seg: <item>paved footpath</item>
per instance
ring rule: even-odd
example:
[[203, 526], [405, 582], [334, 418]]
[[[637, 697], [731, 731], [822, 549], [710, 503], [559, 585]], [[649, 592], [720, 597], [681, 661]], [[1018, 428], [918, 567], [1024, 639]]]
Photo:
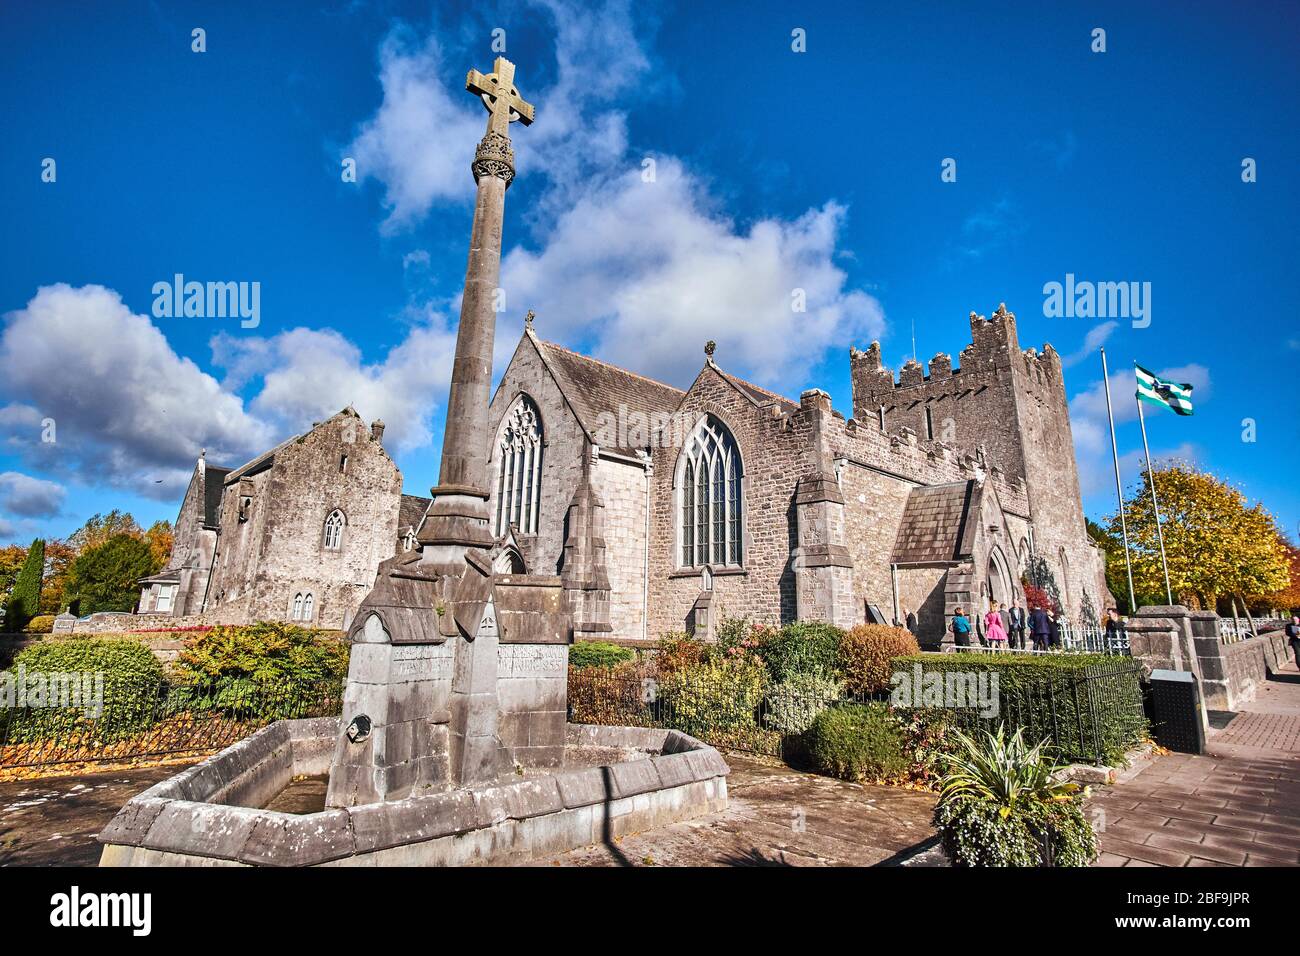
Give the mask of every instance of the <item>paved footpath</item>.
[[1300, 675], [1292, 662], [1283, 671], [1262, 685], [1255, 700], [1242, 708], [1221, 731], [1212, 729], [1206, 755], [1169, 754], [1146, 761], [1118, 784], [1098, 793], [1090, 807], [1102, 846], [1098, 866], [1300, 866]]

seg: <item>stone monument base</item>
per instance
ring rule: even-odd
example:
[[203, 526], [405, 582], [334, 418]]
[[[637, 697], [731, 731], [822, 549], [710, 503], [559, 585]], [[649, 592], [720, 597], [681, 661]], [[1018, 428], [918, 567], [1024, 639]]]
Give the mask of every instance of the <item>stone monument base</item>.
[[[677, 731], [570, 724], [566, 728], [565, 765], [556, 769], [530, 771], [500, 783], [299, 815], [262, 809], [296, 777], [328, 773], [341, 727], [336, 717], [280, 722], [141, 793], [128, 802], [98, 838], [104, 846], [100, 866], [214, 866], [494, 865], [534, 860], [726, 809], [728, 766], [715, 749]], [[592, 753], [617, 759], [586, 760]]]

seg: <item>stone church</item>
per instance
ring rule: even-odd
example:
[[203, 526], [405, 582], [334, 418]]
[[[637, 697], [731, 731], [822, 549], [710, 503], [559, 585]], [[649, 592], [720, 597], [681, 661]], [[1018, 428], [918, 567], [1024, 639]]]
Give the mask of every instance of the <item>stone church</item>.
[[262, 620], [288, 620], [326, 628], [345, 628], [373, 584], [378, 563], [415, 546], [415, 534], [430, 499], [402, 494], [402, 474], [383, 448], [384, 423], [376, 421], [367, 428], [356, 411], [350, 407], [236, 468], [217, 467], [200, 456], [175, 522], [173, 549], [165, 569], [142, 581], [138, 613], [194, 618], [207, 622], [246, 623]]
[[879, 344], [850, 352], [853, 412], [847, 419], [821, 390], [806, 391], [795, 402], [725, 372], [709, 342], [703, 367], [685, 392], [542, 340], [529, 322], [492, 400], [491, 511], [500, 568], [561, 575], [574, 617], [575, 639], [653, 640], [666, 632], [686, 630], [708, 638], [723, 618], [743, 616], [769, 623], [814, 618], [848, 626], [865, 621], [896, 621], [916, 611], [923, 644], [939, 643], [951, 612], [1024, 597], [1019, 576], [1030, 554], [1045, 557], [1061, 589], [1065, 615], [1077, 621], [1084, 607], [1102, 608], [1112, 600], [1104, 580], [1104, 558], [1086, 534], [1060, 359], [1052, 347], [1020, 349], [1014, 315], [1001, 306], [991, 317], [970, 314], [971, 341], [955, 366], [947, 354], [904, 365], [898, 376], [882, 365]]
[[[946, 353], [894, 373], [882, 365], [879, 345], [850, 352], [853, 416], [832, 409], [827, 393], [810, 389], [795, 402], [727, 373], [709, 345], [701, 372], [685, 392], [542, 340], [529, 321], [491, 402], [490, 508], [498, 569], [560, 575], [574, 616], [576, 639], [655, 640], [666, 632], [686, 630], [708, 638], [723, 618], [741, 616], [772, 623], [814, 618], [844, 625], [918, 615], [921, 640], [937, 644], [951, 612], [1023, 597], [1019, 575], [1031, 553], [1045, 557], [1061, 588], [1067, 618], [1109, 603], [1102, 555], [1086, 535], [1060, 360], [1052, 347], [1020, 349], [1014, 315], [1001, 307], [990, 317], [970, 315], [971, 340], [955, 365]], [[429, 499], [401, 494], [402, 475], [383, 447], [383, 422], [368, 427], [350, 407], [235, 469], [216, 467], [200, 458], [178, 515], [172, 556], [163, 572], [143, 581], [139, 612], [235, 623], [276, 618], [346, 629], [384, 559], [413, 549]]]

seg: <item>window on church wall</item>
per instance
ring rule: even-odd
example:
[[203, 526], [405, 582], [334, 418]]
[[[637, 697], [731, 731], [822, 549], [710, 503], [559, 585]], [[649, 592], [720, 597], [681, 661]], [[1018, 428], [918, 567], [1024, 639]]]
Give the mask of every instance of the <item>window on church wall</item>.
[[302, 620], [309, 621], [313, 619], [314, 605], [314, 596], [309, 592], [304, 595]]
[[293, 620], [302, 620], [302, 615], [304, 600], [304, 595], [300, 592], [295, 595], [292, 606], [291, 616]]
[[521, 396], [506, 416], [501, 433], [495, 521], [495, 534], [504, 535], [512, 524], [522, 533], [532, 534], [537, 532], [539, 523], [543, 434], [540, 417], [536, 407], [528, 397]]
[[345, 520], [343, 513], [336, 509], [330, 513], [325, 522], [323, 534], [323, 547], [327, 550], [340, 550]]
[[681, 566], [690, 567], [708, 565], [739, 565], [742, 559], [741, 484], [739, 454], [732, 436], [717, 419], [707, 416], [687, 443], [679, 487]]
[[933, 441], [934, 434], [932, 410], [928, 404], [925, 406], [925, 426], [926, 438]]

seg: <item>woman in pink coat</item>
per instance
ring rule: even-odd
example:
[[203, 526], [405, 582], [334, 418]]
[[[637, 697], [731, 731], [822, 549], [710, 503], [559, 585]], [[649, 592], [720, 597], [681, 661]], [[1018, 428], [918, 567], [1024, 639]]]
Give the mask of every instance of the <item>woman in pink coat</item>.
[[985, 639], [993, 646], [1003, 647], [1007, 645], [1008, 636], [1002, 621], [1000, 611], [1000, 606], [999, 602], [993, 602], [989, 611], [985, 617]]

